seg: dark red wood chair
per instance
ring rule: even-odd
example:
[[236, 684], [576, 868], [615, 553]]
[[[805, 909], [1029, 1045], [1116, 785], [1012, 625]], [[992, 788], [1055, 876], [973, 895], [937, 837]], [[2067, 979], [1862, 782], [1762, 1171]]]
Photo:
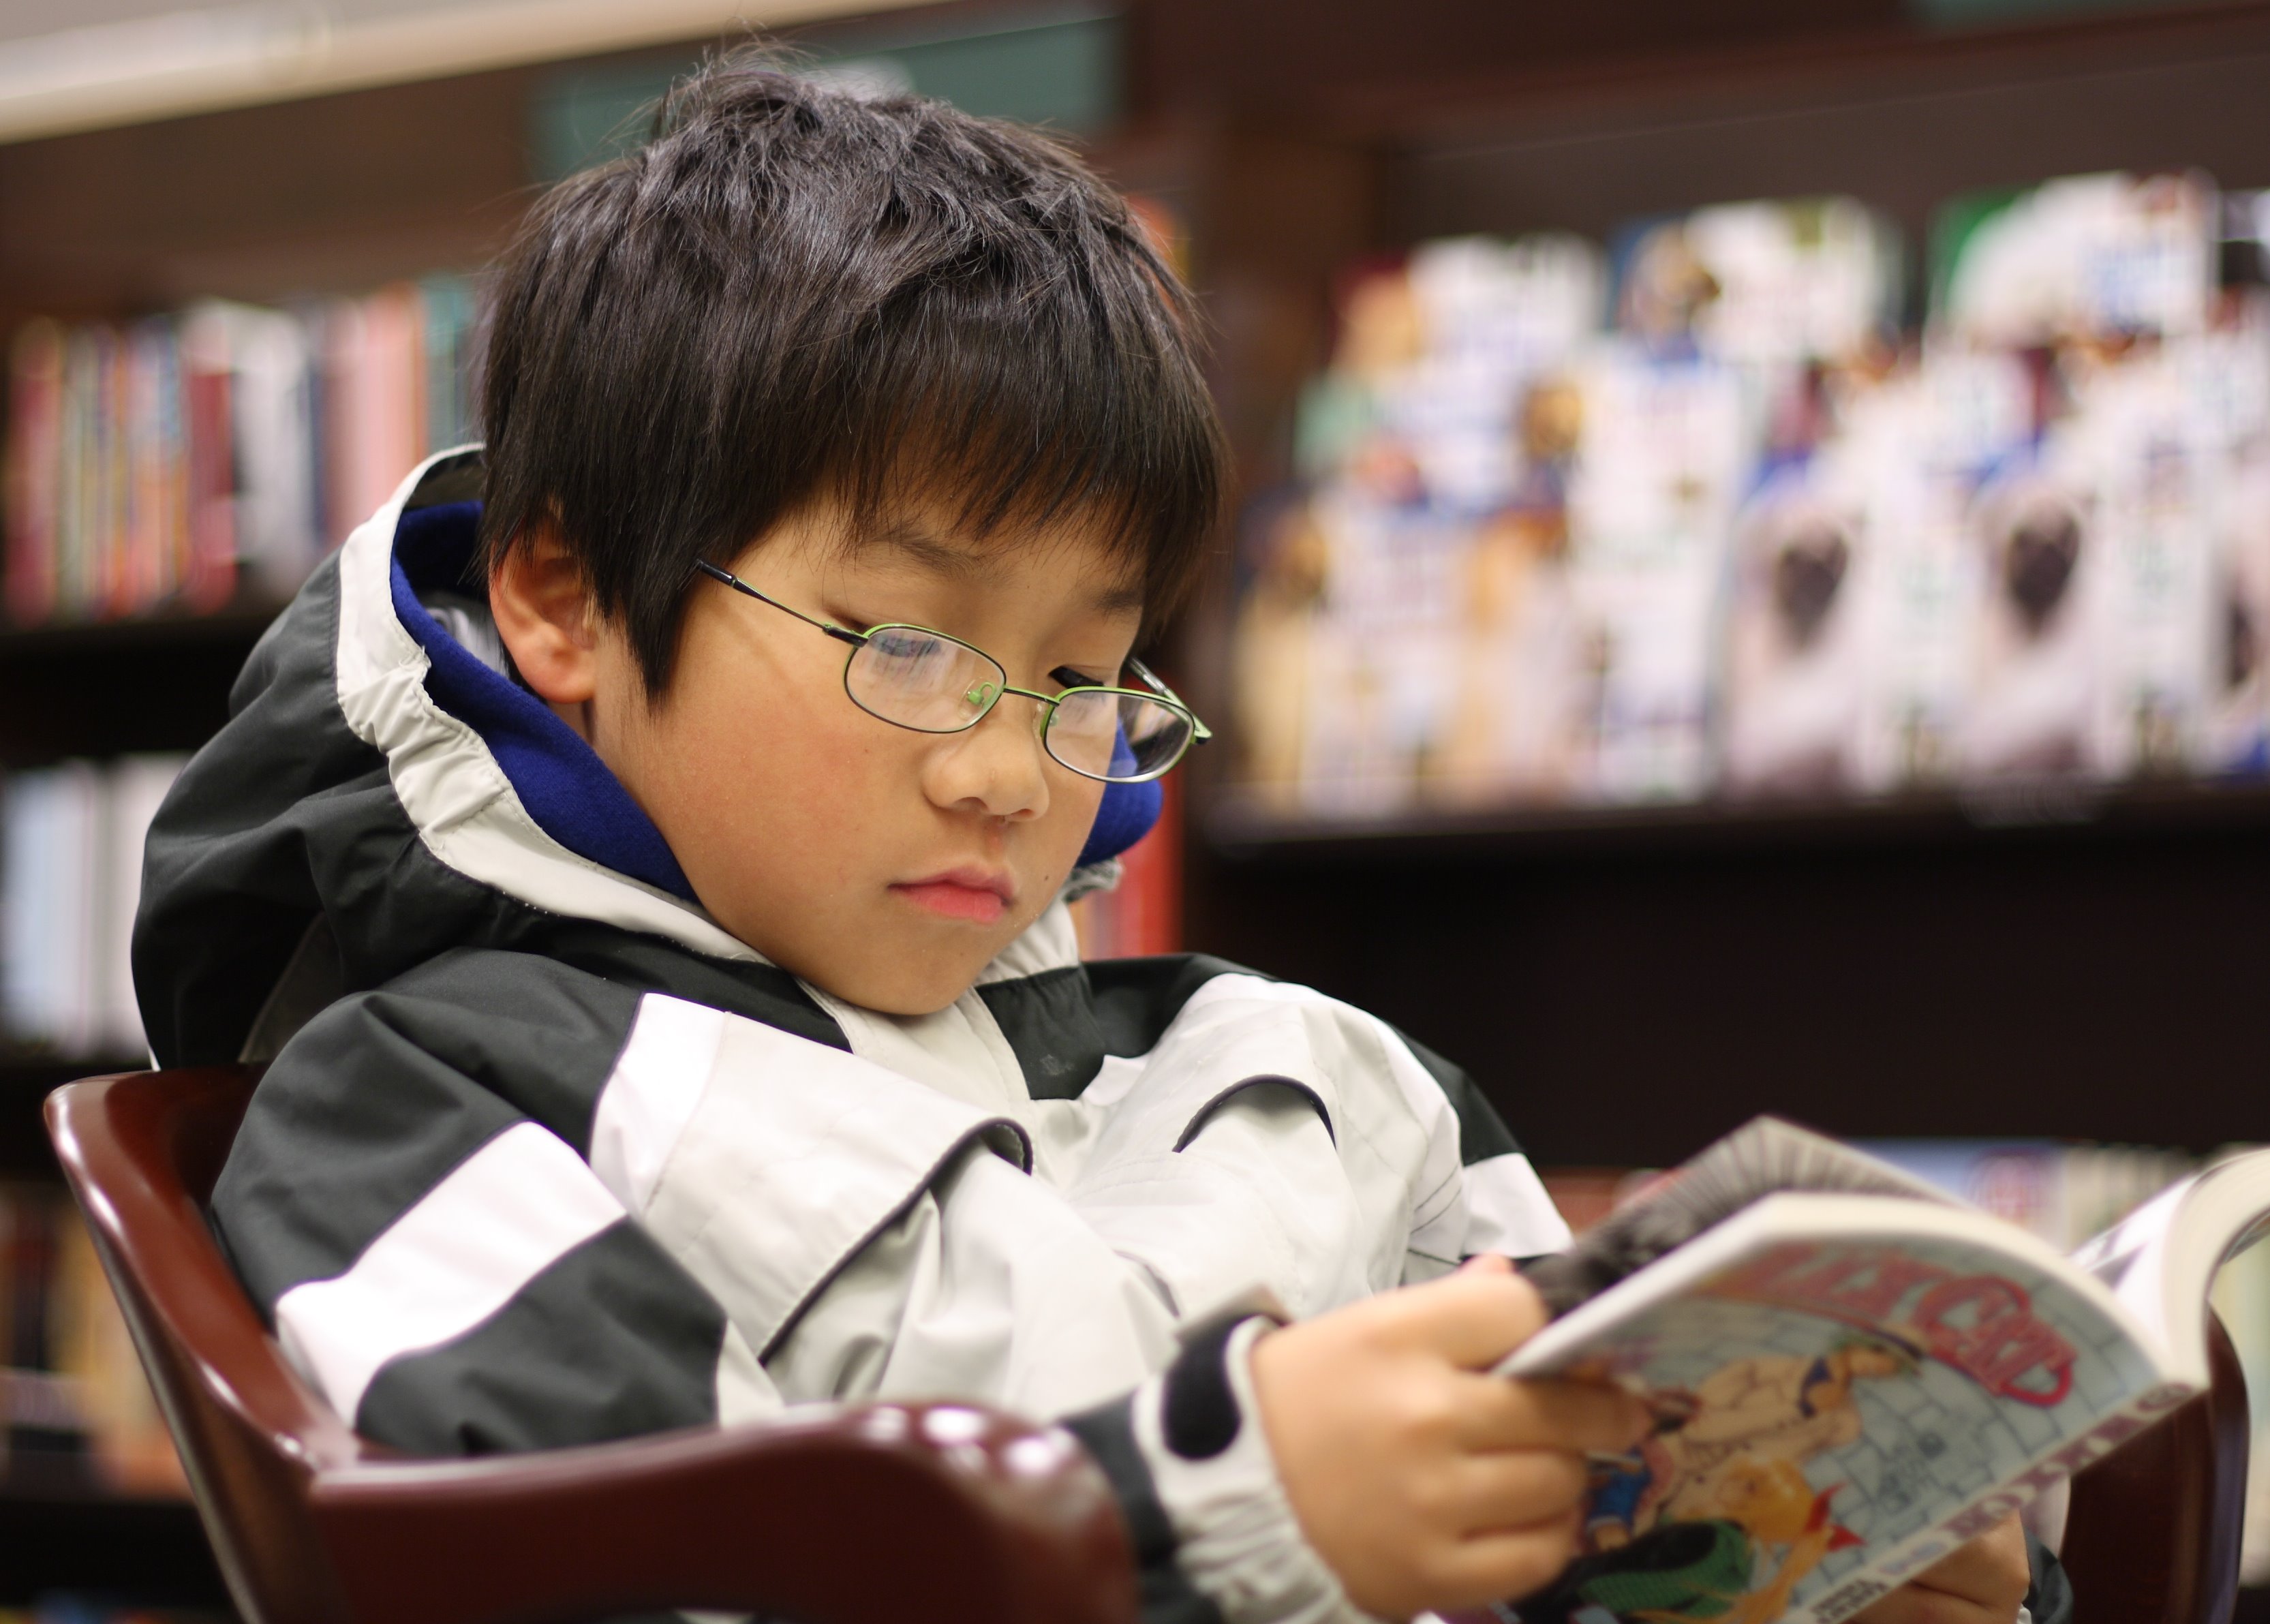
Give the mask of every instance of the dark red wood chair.
[[2073, 1479], [2060, 1555], [2073, 1586], [2076, 1624], [2229, 1624], [2237, 1599], [2251, 1431], [2244, 1371], [2219, 1316], [2207, 1311], [2211, 1389]]
[[965, 1405], [879, 1403], [805, 1409], [756, 1425], [521, 1456], [443, 1461], [406, 1459], [360, 1438], [290, 1369], [220, 1253], [201, 1212], [249, 1100], [255, 1074], [240, 1067], [95, 1078], [61, 1088], [47, 1103], [48, 1128], [177, 1443], [219, 1565], [246, 1624], [541, 1624], [687, 1606], [781, 1615], [814, 1624], [1133, 1624], [1137, 1598], [1121, 1521], [1105, 1479], [1068, 1435]]
[[[240, 1067], [95, 1078], [59, 1090], [47, 1105], [50, 1131], [177, 1442], [218, 1559], [247, 1624], [460, 1624], [598, 1619], [634, 1610], [690, 1606], [775, 1613], [816, 1624], [1132, 1624], [1135, 1594], [1120, 1520], [1106, 1484], [1067, 1435], [967, 1405], [881, 1404], [812, 1409], [753, 1427], [478, 1461], [411, 1461], [358, 1438], [290, 1369], [220, 1255], [201, 1212], [250, 1096], [255, 1073]], [[2062, 1555], [2075, 1586], [2077, 1624], [2228, 1624], [2235, 1599], [2250, 1431], [2243, 1375], [2222, 1324], [2209, 1316], [2213, 1389], [2073, 1479]]]

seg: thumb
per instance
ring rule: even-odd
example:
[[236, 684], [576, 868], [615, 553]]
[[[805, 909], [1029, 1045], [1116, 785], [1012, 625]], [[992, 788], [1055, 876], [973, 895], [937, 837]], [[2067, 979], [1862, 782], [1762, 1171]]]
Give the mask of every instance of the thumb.
[[1461, 1368], [1480, 1370], [1493, 1366], [1548, 1323], [1551, 1316], [1533, 1287], [1499, 1258], [1499, 1267], [1469, 1265], [1428, 1284], [1407, 1287], [1380, 1301], [1391, 1305], [1391, 1338], [1407, 1346], [1428, 1352]]

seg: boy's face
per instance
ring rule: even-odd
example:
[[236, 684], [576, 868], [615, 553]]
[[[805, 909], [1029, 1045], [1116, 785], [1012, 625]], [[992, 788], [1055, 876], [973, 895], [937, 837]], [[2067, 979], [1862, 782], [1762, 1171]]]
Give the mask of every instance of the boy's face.
[[[920, 1014], [946, 1006], [1054, 900], [1090, 829], [1104, 785], [1061, 768], [1042, 748], [1037, 703], [1009, 693], [973, 730], [929, 735], [893, 725], [859, 709], [844, 691], [847, 645], [778, 610], [705, 578], [694, 586], [670, 691], [649, 707], [629, 647], [611, 626], [589, 624], [576, 638], [587, 677], [558, 681], [541, 646], [565, 617], [529, 607], [546, 592], [542, 541], [492, 583], [501, 630], [530, 685], [579, 727], [666, 838], [702, 904], [723, 927], [775, 962], [840, 997], [889, 1013]], [[1139, 626], [1139, 597], [1124, 567], [1078, 530], [988, 545], [909, 520], [887, 536], [845, 547], [827, 509], [783, 524], [728, 567], [752, 585], [795, 610], [857, 630], [890, 620], [943, 630], [984, 650], [1006, 668], [1010, 685], [1050, 693], [1076, 682], [1116, 682]]]

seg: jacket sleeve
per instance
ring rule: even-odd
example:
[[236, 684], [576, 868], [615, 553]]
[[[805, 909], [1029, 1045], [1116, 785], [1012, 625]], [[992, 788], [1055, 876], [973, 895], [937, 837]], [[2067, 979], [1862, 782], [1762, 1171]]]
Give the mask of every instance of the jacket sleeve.
[[552, 1447], [754, 1417], [795, 1398], [953, 1391], [1047, 1416], [1073, 1413], [1124, 1506], [1163, 1619], [1277, 1620], [1268, 1575], [1321, 1573], [1289, 1520], [1260, 1435], [1194, 1489], [1158, 1439], [1159, 1369], [1176, 1361], [1175, 1318], [1143, 1266], [1118, 1257], [1056, 1192], [1020, 1171], [1015, 1135], [956, 1103], [828, 1049], [748, 1020], [538, 963], [501, 987], [435, 978], [342, 1000], [300, 1030], [264, 1078], [214, 1197], [216, 1230], [296, 1366], [364, 1434], [418, 1454], [458, 1455]]
[[2029, 1531], [2025, 1535], [2032, 1579], [2024, 1603], [2025, 1617], [2032, 1624], [2073, 1624], [2075, 1605], [2071, 1583], [2057, 1556]]
[[1250, 1381], [1250, 1347], [1272, 1319], [1232, 1310], [1189, 1329], [1180, 1354], [1167, 1369], [1126, 1398], [1066, 1420], [1112, 1481], [1125, 1512], [1138, 1561], [1144, 1624], [1238, 1624], [1252, 1620], [1301, 1624], [1369, 1624], [1369, 1617], [1349, 1600], [1337, 1578], [1303, 1539], [1280, 1485], [1260, 1426]]
[[768, 1402], [763, 1375], [713, 1296], [638, 1225], [578, 1153], [578, 1126], [628, 1001], [596, 978], [547, 973], [522, 981], [510, 1005], [485, 1008], [397, 993], [365, 994], [337, 1003], [288, 1044], [259, 1086], [212, 1199], [214, 1228], [291, 1361], [360, 1432], [414, 1453], [460, 1455], [588, 1442], [726, 1420]]

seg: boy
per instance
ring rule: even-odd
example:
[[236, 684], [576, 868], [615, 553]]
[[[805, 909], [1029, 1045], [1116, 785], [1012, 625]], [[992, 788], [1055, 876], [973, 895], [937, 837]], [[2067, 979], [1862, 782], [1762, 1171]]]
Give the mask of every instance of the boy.
[[[213, 1199], [214, 1226], [297, 1367], [364, 1433], [416, 1452], [539, 1448], [749, 1418], [799, 1399], [951, 1393], [1068, 1420], [1129, 1506], [1152, 1617], [1322, 1620], [1473, 1604], [1541, 1585], [1566, 1561], [1588, 1451], [1629, 1447], [1644, 1422], [1621, 1394], [1477, 1375], [1541, 1323], [1536, 1296], [1503, 1264], [1566, 1239], [1527, 1164], [1464, 1078], [1358, 1010], [1199, 959], [1079, 966], [1062, 903], [1147, 825], [1144, 795], [1198, 732], [1195, 718], [1130, 655], [1187, 583], [1219, 501], [1223, 459], [1181, 291], [1111, 195], [1048, 142], [915, 100], [861, 103], [738, 60], [674, 92], [649, 147], [567, 183], [541, 204], [502, 273], [486, 385], [487, 449], [433, 460], [327, 564], [249, 662], [228, 726], [185, 775], [152, 834], [136, 968], [153, 1047], [166, 1064], [273, 1057]], [[1945, 1592], [2007, 1624], [2026, 1580], [2006, 1540]]]

